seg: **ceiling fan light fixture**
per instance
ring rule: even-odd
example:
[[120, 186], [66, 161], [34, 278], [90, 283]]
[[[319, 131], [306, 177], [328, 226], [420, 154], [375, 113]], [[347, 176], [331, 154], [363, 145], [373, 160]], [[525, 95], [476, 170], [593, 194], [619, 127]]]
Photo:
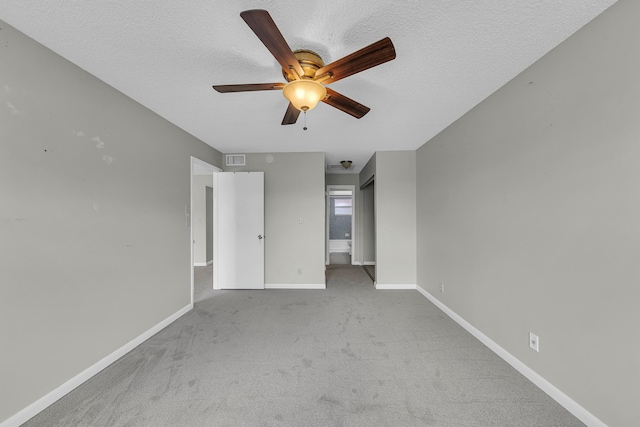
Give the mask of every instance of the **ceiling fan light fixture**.
[[289, 83], [272, 83], [213, 85], [213, 89], [220, 93], [277, 90], [282, 90], [289, 103], [281, 124], [288, 125], [296, 123], [301, 111], [305, 112], [312, 109], [321, 101], [358, 119], [367, 114], [371, 109], [331, 89], [323, 87], [323, 83], [329, 84], [379, 65], [396, 58], [395, 47], [388, 36], [327, 65], [316, 52], [304, 49], [292, 51], [267, 10], [253, 9], [241, 12], [240, 16], [270, 52], [281, 67], [284, 79]]
[[315, 81], [306, 79], [290, 81], [283, 89], [283, 94], [291, 103], [295, 108], [301, 111], [308, 111], [313, 109], [320, 101], [326, 97], [326, 88], [321, 84]]

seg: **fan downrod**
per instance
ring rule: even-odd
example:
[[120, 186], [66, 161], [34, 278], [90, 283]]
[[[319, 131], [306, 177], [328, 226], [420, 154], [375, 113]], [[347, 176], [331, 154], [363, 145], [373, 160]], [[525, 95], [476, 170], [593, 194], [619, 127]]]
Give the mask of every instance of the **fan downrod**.
[[[321, 57], [314, 51], [303, 49], [299, 49], [292, 52], [300, 64], [304, 72], [303, 78], [307, 78], [311, 79], [315, 78], [317, 70], [321, 68], [325, 65]], [[289, 82], [297, 79], [291, 69], [282, 69], [284, 78]]]

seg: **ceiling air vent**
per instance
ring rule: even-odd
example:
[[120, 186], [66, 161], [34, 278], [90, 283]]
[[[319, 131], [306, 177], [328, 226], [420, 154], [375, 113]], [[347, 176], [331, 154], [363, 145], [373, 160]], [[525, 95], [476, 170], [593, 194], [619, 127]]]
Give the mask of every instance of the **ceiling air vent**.
[[232, 154], [230, 155], [226, 155], [226, 166], [245, 166], [245, 155], [243, 154]]

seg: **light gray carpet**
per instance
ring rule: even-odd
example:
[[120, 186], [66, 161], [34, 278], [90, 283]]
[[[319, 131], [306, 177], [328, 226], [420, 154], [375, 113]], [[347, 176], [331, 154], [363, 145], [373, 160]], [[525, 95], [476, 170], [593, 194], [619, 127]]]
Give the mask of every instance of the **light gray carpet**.
[[199, 302], [193, 310], [30, 421], [27, 426], [507, 426], [580, 426], [580, 422], [445, 315], [416, 291], [377, 291], [361, 267], [344, 266], [327, 270], [328, 290], [310, 290], [212, 291], [210, 297]]
[[375, 281], [375, 265], [364, 265], [363, 268], [369, 277], [374, 281]]
[[214, 295], [213, 288], [213, 265], [208, 265], [210, 266], [194, 267], [194, 302], [198, 303], [210, 298]]
[[330, 253], [330, 265], [343, 264], [351, 265], [351, 255], [347, 252], [337, 252], [335, 253]]

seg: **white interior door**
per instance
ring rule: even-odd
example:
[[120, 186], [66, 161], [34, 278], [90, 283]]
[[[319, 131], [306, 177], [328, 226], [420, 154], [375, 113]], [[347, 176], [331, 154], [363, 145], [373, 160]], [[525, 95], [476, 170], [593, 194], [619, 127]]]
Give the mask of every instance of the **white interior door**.
[[214, 289], [264, 289], [264, 172], [222, 172], [216, 174], [216, 180], [214, 192], [217, 191], [215, 220], [218, 224], [217, 231], [217, 245], [218, 251], [217, 262], [214, 266]]

